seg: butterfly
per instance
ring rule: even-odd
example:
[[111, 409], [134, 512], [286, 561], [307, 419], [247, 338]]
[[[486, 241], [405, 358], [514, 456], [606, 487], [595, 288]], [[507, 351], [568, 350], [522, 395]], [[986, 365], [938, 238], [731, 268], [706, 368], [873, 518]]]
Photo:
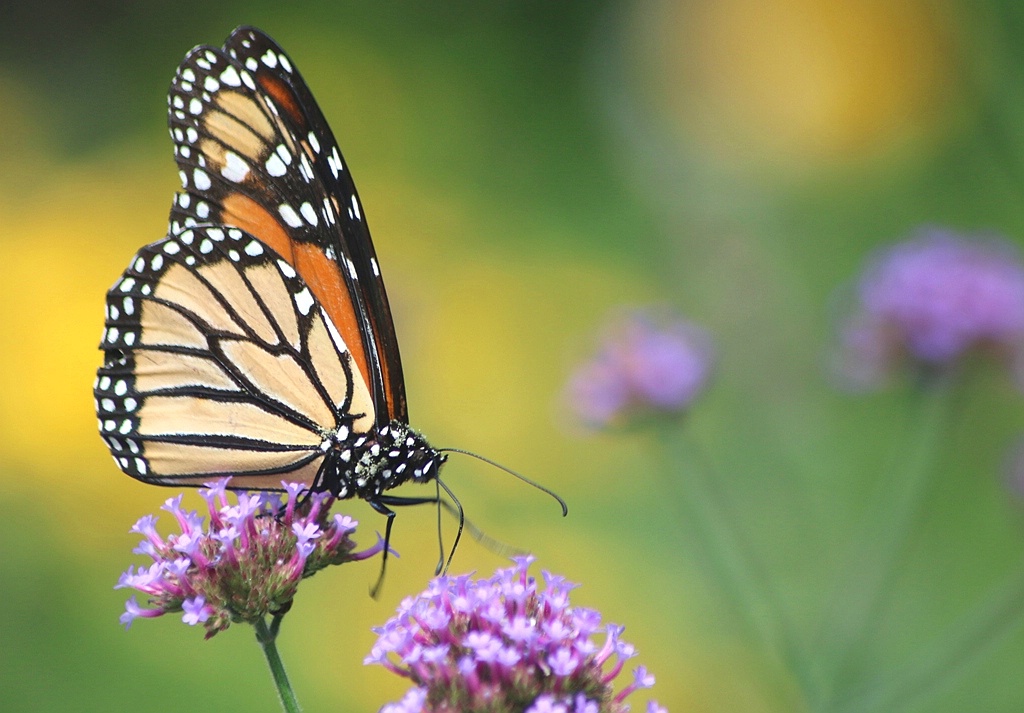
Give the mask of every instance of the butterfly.
[[384, 561], [395, 515], [394, 506], [447, 502], [440, 497], [402, 497], [387, 492], [404, 483], [435, 483], [455, 502], [462, 532], [462, 506], [437, 475], [448, 457], [410, 427], [400, 353], [386, 291], [356, 188], [326, 120], [292, 61], [272, 39], [254, 27], [239, 27], [220, 48], [199, 45], [187, 55], [175, 75], [168, 97], [169, 127], [182, 186], [172, 202], [167, 237], [142, 248], [107, 294], [105, 329], [100, 346], [105, 356], [93, 387], [100, 432], [122, 472], [152, 485], [195, 486], [229, 475], [233, 489], [280, 490], [282, 480], [305, 484], [311, 492], [328, 491], [339, 499], [360, 498], [386, 517]]

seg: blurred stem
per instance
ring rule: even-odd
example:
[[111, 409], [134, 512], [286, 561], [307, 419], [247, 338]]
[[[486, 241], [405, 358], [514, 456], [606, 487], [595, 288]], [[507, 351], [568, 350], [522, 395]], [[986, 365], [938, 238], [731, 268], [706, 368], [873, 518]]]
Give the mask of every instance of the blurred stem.
[[908, 435], [898, 452], [889, 476], [880, 481], [871, 505], [845, 558], [831, 600], [831, 613], [826, 616], [817, 649], [825, 655], [833, 654], [825, 669], [831, 684], [825, 703], [827, 708], [833, 704], [843, 685], [844, 677], [865, 660], [865, 649], [877, 627], [885, 603], [890, 595], [900, 561], [903, 557], [921, 509], [947, 427], [955, 391], [948, 375], [933, 375], [914, 391], [915, 402], [910, 409]]
[[1003, 582], [996, 586], [986, 598], [910, 659], [911, 663], [864, 687], [844, 705], [836, 709], [837, 713], [872, 713], [878, 711], [893, 711], [920, 708], [943, 690], [947, 689], [979, 662], [1003, 639], [1016, 630], [1024, 621], [1024, 566], [1018, 565], [1013, 573]]
[[763, 564], [757, 556], [735, 510], [721, 485], [721, 479], [700, 447], [685, 428], [682, 433], [674, 429], [663, 429], [660, 435], [668, 461], [665, 472], [670, 487], [675, 493], [674, 501], [681, 506], [683, 518], [694, 523], [696, 533], [701, 539], [699, 545], [720, 584], [743, 622], [770, 655], [779, 657], [783, 665], [796, 676], [804, 692], [811, 699], [819, 684], [809, 661], [805, 658], [788, 613]]
[[255, 624], [257, 639], [263, 649], [277, 689], [282, 708], [287, 713], [300, 713], [301, 710], [286, 674], [284, 667], [276, 646], [276, 640], [283, 614], [274, 616], [269, 627], [264, 619], [259, 619]]

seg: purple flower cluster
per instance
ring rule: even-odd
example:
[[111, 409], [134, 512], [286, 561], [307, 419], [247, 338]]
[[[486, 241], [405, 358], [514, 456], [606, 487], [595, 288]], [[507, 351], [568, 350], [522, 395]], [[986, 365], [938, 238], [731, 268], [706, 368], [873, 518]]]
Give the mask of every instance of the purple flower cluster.
[[328, 566], [367, 558], [383, 550], [382, 540], [364, 552], [354, 552], [356, 545], [350, 538], [358, 522], [344, 515], [328, 516], [333, 499], [325, 494], [313, 494], [302, 504], [302, 485], [282, 483], [288, 497], [286, 504], [277, 493], [236, 493], [237, 505], [230, 502], [226, 488], [230, 479], [224, 479], [199, 492], [208, 504], [209, 526], [197, 512], [181, 509], [182, 495], [168, 499], [162, 508], [174, 516], [182, 532], [163, 537], [156, 531], [156, 516], [146, 515], [130, 529], [145, 538], [133, 552], [153, 558], [150, 566], [129, 567], [114, 588], [132, 588], [147, 596], [149, 607], [142, 607], [132, 595], [120, 620], [128, 628], [137, 617], [155, 617], [174, 612], [183, 612], [182, 620], [189, 625], [203, 624], [209, 637], [227, 628], [233, 622], [253, 623], [270, 615], [284, 614], [291, 605], [300, 581]]
[[705, 387], [713, 367], [715, 352], [710, 335], [703, 329], [687, 321], [650, 311], [635, 311], [627, 314], [610, 325], [596, 355], [576, 369], [570, 378], [567, 391], [569, 404], [584, 423], [593, 427], [606, 427], [619, 424], [639, 414], [676, 414], [684, 412]]
[[1013, 362], [1020, 362], [1024, 343], [1024, 265], [1014, 247], [1002, 239], [972, 239], [946, 230], [926, 228], [913, 238], [882, 250], [872, 259], [857, 283], [855, 312], [841, 325], [838, 373], [853, 386], [875, 386], [907, 359], [929, 369], [949, 367], [978, 347], [990, 347]]
[[[544, 571], [545, 590], [539, 591], [536, 580], [526, 573], [533, 560], [532, 556], [515, 557], [515, 566], [497, 571], [490, 579], [473, 580], [469, 575], [435, 578], [424, 592], [401, 602], [396, 615], [384, 626], [373, 630], [380, 636], [365, 664], [378, 664], [410, 680], [414, 684], [401, 701], [384, 706], [380, 713], [621, 713], [630, 710], [624, 699], [637, 689], [652, 687], [655, 678], [641, 665], [634, 670], [633, 680], [615, 694], [613, 684], [627, 660], [637, 655], [633, 646], [619, 639], [624, 627], [601, 624], [601, 615], [594, 610], [569, 606], [569, 592], [577, 585]], [[655, 703], [650, 703], [647, 713], [666, 713]], [[606, 636], [601, 646], [591, 638], [600, 631]]]

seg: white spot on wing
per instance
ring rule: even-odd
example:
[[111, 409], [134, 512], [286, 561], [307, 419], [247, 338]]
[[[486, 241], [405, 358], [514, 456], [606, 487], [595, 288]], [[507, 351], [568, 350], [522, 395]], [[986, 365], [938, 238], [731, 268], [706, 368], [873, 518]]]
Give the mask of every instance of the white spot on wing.
[[301, 227], [302, 223], [301, 219], [292, 207], [288, 203], [283, 203], [278, 208], [279, 213], [281, 216], [290, 227], [296, 228]]
[[205, 172], [198, 168], [193, 170], [193, 178], [196, 188], [204, 191], [209, 189], [212, 185], [211, 179]]
[[292, 266], [286, 262], [282, 260], [277, 260], [279, 268], [284, 275], [289, 278], [295, 278], [297, 274]]
[[240, 86], [241, 80], [237, 72], [234, 67], [229, 65], [221, 74], [220, 77], [221, 81], [226, 85], [235, 87]]
[[321, 309], [321, 314], [326, 325], [331, 338], [338, 353], [343, 354], [347, 353], [347, 347], [343, 339], [332, 321], [323, 309]]
[[274, 177], [279, 177], [284, 175], [287, 170], [286, 166], [277, 153], [272, 153], [265, 163], [265, 166], [269, 174]]
[[244, 181], [249, 171], [249, 166], [243, 159], [234, 152], [229, 150], [225, 152], [225, 164], [221, 171], [222, 175], [226, 178], [236, 183], [240, 183]]
[[261, 244], [255, 240], [251, 240], [245, 247], [243, 252], [252, 257], [256, 257], [263, 254], [264, 250]]
[[189, 103], [189, 112], [194, 115], [198, 115], [202, 112], [203, 106], [202, 102], [200, 99], [193, 97]]
[[308, 288], [304, 288], [294, 296], [295, 303], [302, 315], [308, 315], [314, 303], [314, 299]]
[[312, 181], [314, 175], [311, 167], [305, 154], [302, 154], [300, 161], [300, 174], [307, 183]]
[[320, 145], [318, 140], [314, 132], [309, 132], [308, 136], [308, 140], [310, 145], [313, 149], [314, 153], [319, 154], [320, 150]]
[[314, 227], [318, 225], [318, 218], [317, 214], [309, 202], [304, 202], [300, 207], [300, 211], [302, 215], [309, 224]]

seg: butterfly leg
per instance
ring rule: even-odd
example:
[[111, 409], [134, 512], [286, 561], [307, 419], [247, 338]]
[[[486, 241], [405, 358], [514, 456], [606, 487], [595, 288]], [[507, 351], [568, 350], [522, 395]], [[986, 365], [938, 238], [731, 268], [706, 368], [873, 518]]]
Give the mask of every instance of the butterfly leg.
[[[438, 518], [438, 533], [440, 554], [438, 564], [435, 570], [435, 575], [443, 574], [447, 571], [461, 538], [466, 522], [463, 509], [460, 502], [451, 490], [439, 478], [435, 478], [435, 483], [438, 489], [435, 497], [406, 498], [408, 497], [381, 495], [378, 499], [388, 505], [412, 505], [430, 503], [435, 503], [439, 505]], [[443, 542], [441, 538], [440, 507], [444, 507], [447, 511], [458, 519], [458, 528], [451, 551], [445, 561]], [[482, 541], [488, 538], [474, 526], [470, 525], [470, 530], [476, 540]], [[440, 492], [441, 488], [450, 497], [454, 505], [441, 497]]]
[[384, 548], [380, 573], [377, 581], [369, 592], [372, 598], [376, 599], [383, 581], [386, 569], [386, 563], [389, 551], [391, 534], [393, 523], [396, 513], [387, 505], [398, 506], [415, 505], [438, 502], [437, 497], [413, 497], [380, 496], [367, 500], [372, 508], [379, 513], [387, 516], [384, 541]]

